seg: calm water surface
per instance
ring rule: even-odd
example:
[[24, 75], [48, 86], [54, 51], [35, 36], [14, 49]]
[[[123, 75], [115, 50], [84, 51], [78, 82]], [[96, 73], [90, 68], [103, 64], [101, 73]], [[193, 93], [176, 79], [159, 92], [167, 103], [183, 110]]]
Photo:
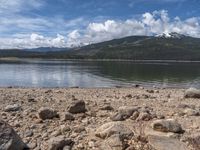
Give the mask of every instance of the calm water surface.
[[71, 87], [75, 86], [84, 87], [100, 87], [125, 86], [130, 86], [134, 84], [142, 84], [143, 86], [176, 87], [186, 88], [192, 86], [196, 87], [200, 87], [200, 63], [145, 63], [123, 62], [117, 62], [83, 61], [69, 61], [47, 60], [23, 60], [19, 61], [0, 61], [0, 87], [14, 86], [33, 87]]

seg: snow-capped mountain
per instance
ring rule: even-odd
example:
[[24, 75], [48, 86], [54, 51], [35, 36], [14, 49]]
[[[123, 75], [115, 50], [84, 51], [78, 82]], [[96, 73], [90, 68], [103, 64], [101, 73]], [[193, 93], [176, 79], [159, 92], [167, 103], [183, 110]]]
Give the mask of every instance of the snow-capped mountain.
[[175, 32], [167, 33], [169, 32], [164, 32], [164, 33], [157, 35], [156, 36], [156, 37], [165, 38], [175, 38], [180, 39], [186, 36]]

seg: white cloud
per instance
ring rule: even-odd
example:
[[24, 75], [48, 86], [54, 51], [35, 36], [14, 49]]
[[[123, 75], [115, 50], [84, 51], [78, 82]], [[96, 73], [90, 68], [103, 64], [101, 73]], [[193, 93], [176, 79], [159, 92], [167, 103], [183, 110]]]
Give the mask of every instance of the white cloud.
[[182, 20], [178, 17], [176, 17], [172, 19], [169, 18], [168, 13], [166, 10], [156, 11], [155, 11], [151, 13], [148, 12], [143, 14], [140, 19], [130, 19], [123, 21], [108, 20], [102, 23], [90, 23], [86, 29], [82, 31], [82, 35], [73, 40], [79, 43], [84, 43], [86, 44], [91, 43], [95, 43], [122, 37], [137, 35], [154, 35], [158, 34], [174, 32], [200, 38], [200, 18], [196, 17], [185, 19], [187, 20]]
[[[63, 47], [76, 46], [80, 45], [100, 42], [113, 39], [118, 38], [135, 35], [154, 35], [164, 33], [176, 32], [178, 33], [200, 38], [200, 17], [195, 17], [182, 20], [179, 17], [171, 18], [168, 16], [168, 12], [164, 10], [159, 11], [155, 11], [151, 13], [147, 12], [141, 15], [139, 19], [115, 20], [107, 20], [103, 22], [96, 22], [90, 23], [84, 28], [78, 28], [77, 24], [84, 20], [80, 18], [69, 21], [65, 21], [61, 19], [57, 19], [60, 20], [55, 22], [43, 19], [43, 20], [38, 19], [37, 21], [33, 20], [29, 21], [32, 22], [30, 28], [34, 28], [34, 32], [31, 34], [16, 33], [16, 34], [9, 38], [0, 38], [0, 48], [25, 48], [44, 47], [48, 46], [53, 47]], [[47, 32], [52, 29], [54, 32], [66, 29], [71, 26], [76, 28], [67, 34], [67, 30], [64, 35], [59, 34], [55, 37], [48, 37], [44, 35], [39, 31], [42, 29]], [[29, 30], [28, 23], [19, 19], [19, 20], [15, 22], [23, 22], [24, 26], [28, 26], [26, 29]], [[63, 26], [60, 28], [56, 28], [58, 22], [62, 22]], [[2, 21], [3, 23], [8, 25], [10, 24], [9, 20], [7, 21]]]

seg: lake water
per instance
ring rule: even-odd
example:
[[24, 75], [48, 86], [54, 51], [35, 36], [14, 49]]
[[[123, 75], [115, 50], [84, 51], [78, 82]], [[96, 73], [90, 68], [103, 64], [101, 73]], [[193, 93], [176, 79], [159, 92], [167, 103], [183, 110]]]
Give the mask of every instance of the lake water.
[[47, 60], [22, 60], [20, 61], [0, 61], [0, 87], [14, 86], [31, 87], [72, 87], [76, 86], [81, 87], [102, 87], [125, 86], [131, 86], [135, 84], [141, 84], [144, 86], [175, 87], [185, 88], [193, 86], [194, 87], [200, 87], [200, 63], [146, 63], [124, 62], [112, 62], [90, 61], [69, 61]]

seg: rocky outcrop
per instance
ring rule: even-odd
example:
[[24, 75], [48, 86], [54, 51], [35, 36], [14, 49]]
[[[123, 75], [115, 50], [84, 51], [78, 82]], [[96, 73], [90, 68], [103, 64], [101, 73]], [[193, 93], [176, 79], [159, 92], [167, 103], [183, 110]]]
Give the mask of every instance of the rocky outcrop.
[[0, 121], [0, 150], [22, 150], [27, 146], [24, 143], [14, 130], [5, 122], [1, 120]]

